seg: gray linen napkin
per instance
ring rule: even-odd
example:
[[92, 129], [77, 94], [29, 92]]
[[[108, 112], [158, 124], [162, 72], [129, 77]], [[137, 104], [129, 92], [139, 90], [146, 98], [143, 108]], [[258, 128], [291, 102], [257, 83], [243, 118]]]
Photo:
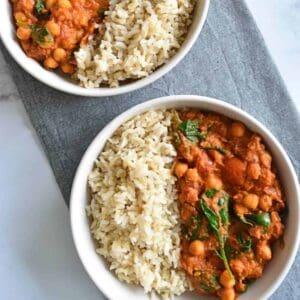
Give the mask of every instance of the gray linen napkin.
[[[299, 116], [273, 63], [267, 51], [263, 40], [243, 0], [212, 0], [207, 22], [196, 44], [184, 60], [171, 72], [153, 84], [141, 90], [128, 94], [114, 97], [98, 98], [86, 98], [67, 95], [49, 88], [35, 80], [18, 66], [1, 46], [3, 52], [26, 109], [40, 138], [66, 202], [68, 204], [71, 185], [74, 173], [81, 157], [89, 144], [98, 132], [112, 119], [123, 111], [136, 104], [155, 97], [176, 94], [195, 94], [215, 97], [236, 105], [251, 114], [267, 126], [280, 141], [287, 151], [299, 175], [300, 153], [299, 149], [300, 123]], [[284, 285], [272, 298], [300, 299], [300, 281], [295, 279], [300, 278], [299, 257]]]

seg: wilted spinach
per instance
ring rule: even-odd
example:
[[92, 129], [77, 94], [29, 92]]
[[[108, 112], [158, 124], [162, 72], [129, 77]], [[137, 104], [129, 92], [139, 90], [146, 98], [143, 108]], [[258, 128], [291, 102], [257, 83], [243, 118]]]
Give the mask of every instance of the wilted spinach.
[[45, 8], [45, 4], [44, 0], [37, 0], [35, 5], [35, 9], [38, 14], [42, 14]]
[[178, 127], [181, 132], [186, 136], [186, 138], [192, 141], [194, 141], [196, 137], [197, 138], [201, 140], [206, 140], [207, 136], [206, 134], [200, 132], [199, 130], [199, 126], [201, 123], [201, 121], [199, 120], [186, 120], [181, 123], [180, 123]]
[[[205, 200], [201, 199], [200, 202], [201, 207], [203, 212], [207, 219], [211, 227], [214, 231], [217, 237], [218, 241], [220, 245], [220, 248], [218, 252], [219, 256], [223, 261], [225, 268], [230, 275], [234, 278], [234, 277], [231, 271], [225, 251], [225, 244], [227, 239], [227, 235], [225, 234], [223, 230], [220, 230], [220, 223], [227, 229], [228, 229], [229, 223], [229, 212], [228, 203], [229, 197], [227, 196], [222, 206], [220, 209], [219, 213], [217, 213], [208, 206]], [[221, 215], [221, 213], [222, 209], [223, 211]]]

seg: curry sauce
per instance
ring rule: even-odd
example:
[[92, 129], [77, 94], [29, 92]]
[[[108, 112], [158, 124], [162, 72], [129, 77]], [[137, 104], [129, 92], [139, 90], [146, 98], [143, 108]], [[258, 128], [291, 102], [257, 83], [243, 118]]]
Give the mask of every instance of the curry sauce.
[[109, 4], [109, 0], [11, 0], [13, 7], [13, 13], [17, 28], [17, 36], [26, 55], [42, 63], [48, 69], [55, 69], [59, 67], [64, 73], [73, 74], [76, 69], [76, 62], [72, 53], [79, 47], [88, 42], [88, 37], [93, 34], [97, 24], [100, 24], [104, 16], [104, 12], [108, 9]]
[[174, 141], [177, 151], [177, 156], [174, 168], [174, 173], [178, 179], [177, 183], [179, 192], [178, 201], [180, 214], [183, 224], [181, 248], [181, 263], [196, 291], [202, 294], [216, 295], [225, 300], [235, 300], [238, 294], [246, 291], [248, 284], [262, 276], [266, 263], [272, 259], [272, 244], [283, 235], [284, 227], [281, 216], [285, 208], [285, 203], [282, 190], [272, 163], [272, 158], [262, 142], [260, 136], [248, 130], [242, 123], [234, 121], [219, 114], [194, 111], [183, 111], [179, 113], [174, 112]]

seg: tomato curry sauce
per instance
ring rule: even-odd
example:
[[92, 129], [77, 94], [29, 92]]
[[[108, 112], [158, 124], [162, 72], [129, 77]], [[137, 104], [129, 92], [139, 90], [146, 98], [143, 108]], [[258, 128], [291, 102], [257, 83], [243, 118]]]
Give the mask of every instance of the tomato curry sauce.
[[76, 63], [73, 54], [74, 50], [86, 43], [89, 37], [94, 31], [97, 24], [101, 23], [104, 15], [104, 11], [108, 9], [109, 4], [109, 0], [11, 0], [13, 7], [13, 13], [17, 28], [17, 36], [26, 55], [42, 63], [48, 69], [55, 69], [59, 67], [64, 73], [73, 74], [76, 69]]
[[233, 121], [223, 116], [213, 113], [205, 113], [193, 111], [183, 111], [179, 113], [174, 112], [174, 132], [177, 157], [174, 167], [174, 172], [177, 177], [179, 210], [183, 225], [181, 249], [181, 263], [196, 291], [202, 294], [216, 295], [225, 300], [235, 300], [238, 294], [246, 291], [248, 284], [262, 275], [265, 264], [272, 259], [272, 243], [282, 236], [284, 228], [281, 218], [285, 208], [282, 190], [272, 164], [272, 157], [263, 144], [259, 135], [251, 132], [241, 123]]

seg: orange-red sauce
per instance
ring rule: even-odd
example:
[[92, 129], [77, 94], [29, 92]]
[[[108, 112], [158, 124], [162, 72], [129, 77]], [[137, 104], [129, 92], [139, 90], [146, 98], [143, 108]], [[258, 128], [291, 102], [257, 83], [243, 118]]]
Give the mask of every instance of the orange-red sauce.
[[42, 63], [47, 69], [55, 69], [59, 67], [63, 72], [71, 74], [75, 72], [76, 68], [76, 64], [73, 55], [74, 50], [81, 45], [86, 44], [88, 37], [95, 31], [95, 25], [100, 23], [103, 19], [104, 11], [108, 9], [109, 0], [11, 0], [13, 5], [13, 12], [17, 27], [17, 36], [26, 54], [30, 57]]
[[[224, 300], [234, 300], [239, 293], [246, 291], [248, 284], [261, 276], [266, 263], [272, 259], [272, 244], [283, 235], [284, 227], [280, 216], [285, 207], [285, 203], [282, 190], [272, 163], [272, 158], [262, 142], [260, 136], [248, 130], [244, 125], [217, 114], [189, 111], [179, 113], [180, 119], [175, 130], [177, 157], [174, 167], [174, 172], [178, 179], [179, 201], [179, 208], [183, 226], [181, 250], [181, 263], [197, 292], [206, 294], [217, 295]], [[226, 236], [224, 247], [231, 274], [226, 270], [224, 260], [220, 258], [221, 244], [217, 234], [204, 211], [203, 202], [217, 218], [217, 226], [222, 237]], [[225, 208], [224, 199], [228, 200], [228, 212], [229, 220], [221, 218], [221, 210]], [[196, 134], [185, 129], [188, 121], [195, 125], [198, 132], [197, 137], [192, 134]], [[257, 215], [266, 217], [266, 219], [248, 219]]]

